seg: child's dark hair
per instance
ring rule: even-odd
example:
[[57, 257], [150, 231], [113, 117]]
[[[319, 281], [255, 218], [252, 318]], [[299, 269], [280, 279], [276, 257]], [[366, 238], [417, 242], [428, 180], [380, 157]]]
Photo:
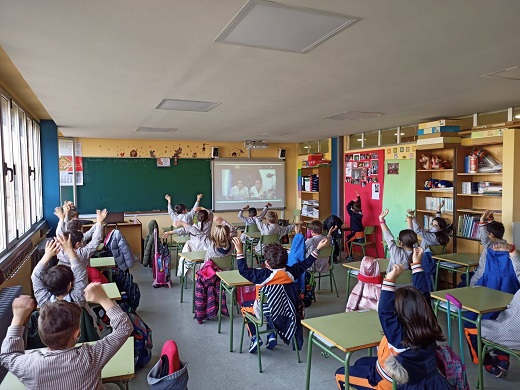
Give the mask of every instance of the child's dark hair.
[[287, 251], [281, 244], [277, 243], [270, 243], [265, 246], [264, 251], [264, 257], [266, 261], [272, 269], [277, 269], [284, 268], [287, 264], [288, 256]]
[[78, 330], [80, 326], [81, 312], [82, 309], [76, 304], [65, 301], [58, 301], [45, 304], [40, 310], [40, 314], [38, 320], [38, 333], [43, 343], [48, 347], [52, 349], [62, 349], [66, 348], [74, 332]]
[[71, 230], [69, 231], [64, 231], [63, 233], [63, 237], [67, 240], [68, 240], [70, 235], [71, 239], [71, 243], [73, 248], [75, 248], [78, 242], [82, 242], [83, 238], [83, 234], [81, 231], [75, 230]]
[[44, 286], [49, 292], [55, 296], [59, 296], [67, 294], [68, 292], [69, 283], [74, 282], [74, 276], [72, 271], [70, 267], [63, 265], [57, 265], [47, 270], [44, 274], [43, 273], [42, 282]]
[[77, 219], [76, 219], [69, 221], [67, 224], [67, 231], [81, 231], [82, 227], [82, 226], [81, 222]]
[[79, 217], [79, 213], [76, 206], [72, 205], [70, 208], [68, 215], [69, 220], [70, 219], [74, 219]]
[[492, 221], [488, 223], [487, 222], [486, 227], [488, 233], [492, 233], [494, 237], [498, 239], [502, 239], [505, 232], [505, 229], [503, 224], [499, 222], [495, 221]]
[[182, 214], [187, 208], [185, 204], [176, 204], [174, 207], [174, 212], [178, 214]]
[[414, 349], [427, 346], [436, 341], [442, 341], [446, 340], [429, 303], [420, 291], [415, 288], [407, 285], [396, 290], [395, 297], [395, 307], [398, 318], [405, 330], [402, 342], [403, 346], [413, 348]]
[[[406, 229], [400, 231], [398, 239], [401, 241], [402, 245], [409, 248], [413, 248], [418, 242], [417, 234], [412, 230], [410, 229]], [[409, 254], [408, 260], [408, 264], [409, 266], [412, 262], [413, 252]]]
[[439, 231], [435, 232], [435, 235], [439, 244], [439, 245], [446, 246], [449, 242], [448, 229], [447, 231], [448, 225], [447, 223], [443, 218], [439, 217], [435, 217], [432, 221], [436, 221], [439, 227]]
[[253, 207], [249, 208], [248, 211], [249, 217], [253, 217], [257, 216], [257, 209]]
[[201, 223], [200, 229], [202, 230], [204, 223], [204, 222], [208, 221], [209, 215], [207, 211], [208, 210], [199, 210], [197, 214], [197, 221]]
[[323, 230], [323, 225], [321, 221], [317, 220], [313, 220], [313, 221], [309, 223], [308, 228], [310, 231], [317, 235], [322, 234]]
[[355, 212], [361, 212], [361, 203], [358, 201], [357, 201], [353, 203], [352, 208]]

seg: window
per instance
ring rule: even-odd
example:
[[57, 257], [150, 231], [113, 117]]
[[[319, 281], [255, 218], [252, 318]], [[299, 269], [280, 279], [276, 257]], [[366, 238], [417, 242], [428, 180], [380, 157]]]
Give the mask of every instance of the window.
[[299, 155], [305, 155], [317, 153], [322, 153], [322, 154], [330, 152], [329, 147], [330, 139], [319, 139], [319, 140], [303, 142], [298, 144], [298, 149]]
[[368, 132], [364, 133], [364, 143], [363, 147], [365, 148], [370, 147], [374, 147], [378, 146], [379, 140], [379, 131], [374, 131], [372, 132]]
[[508, 120], [507, 110], [503, 111], [493, 112], [479, 114], [478, 117], [478, 124], [479, 126], [505, 122]]
[[359, 133], [361, 134], [353, 134], [349, 135], [348, 139], [349, 139], [348, 145], [348, 149], [350, 150], [355, 149], [359, 149], [363, 147], [363, 133]]
[[1, 141], [0, 154], [0, 163], [3, 168], [3, 180], [0, 180], [0, 253], [10, 248], [27, 232], [31, 229], [32, 225], [40, 220], [43, 215], [41, 166], [39, 125], [17, 104], [0, 90], [0, 117], [1, 121], [0, 136]]
[[400, 129], [400, 143], [404, 143], [416, 141], [417, 139], [417, 126], [402, 126]]
[[397, 128], [392, 128], [390, 129], [382, 130], [381, 144], [383, 145], [387, 145], [396, 144], [397, 142]]

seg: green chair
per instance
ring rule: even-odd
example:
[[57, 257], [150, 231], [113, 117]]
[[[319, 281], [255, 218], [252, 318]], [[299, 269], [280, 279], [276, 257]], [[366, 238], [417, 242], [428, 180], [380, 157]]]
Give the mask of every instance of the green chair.
[[[245, 242], [245, 249], [244, 254], [247, 262], [247, 257], [248, 249], [249, 247], [249, 251], [251, 254], [251, 258], [253, 258], [253, 256], [254, 246], [258, 243], [258, 239], [253, 239], [246, 237]], [[254, 225], [246, 225], [245, 228], [244, 232], [247, 233], [251, 233], [260, 232], [260, 231], [256, 224]], [[251, 260], [251, 266], [253, 266], [253, 260]]]
[[276, 243], [280, 240], [278, 234], [271, 234], [269, 235], [262, 235], [260, 238], [259, 242], [261, 246], [261, 252], [257, 252], [256, 250], [253, 250], [253, 255], [256, 259], [257, 263], [257, 265], [261, 265], [259, 264], [264, 261], [263, 254], [263, 245], [272, 243]]
[[446, 248], [446, 246], [440, 245], [430, 245], [429, 248], [433, 255], [440, 255], [445, 254]]
[[328, 273], [313, 272], [314, 275], [314, 279], [318, 279], [318, 290], [320, 290], [321, 280], [322, 277], [329, 277], [330, 281], [330, 288], [333, 293], [333, 286], [336, 292], [338, 298], [339, 295], [336, 284], [334, 272], [334, 265], [333, 261], [334, 245], [330, 245], [322, 249], [320, 253], [320, 258], [324, 258], [328, 257], [329, 270]]
[[[480, 376], [483, 378], [483, 362], [485, 354], [489, 351], [495, 350], [499, 350], [508, 354], [515, 357], [520, 360], [520, 350], [513, 350], [501, 345], [482, 338], [482, 353], [479, 355], [483, 357], [479, 360], [479, 364]], [[482, 379], [483, 383], [476, 388], [484, 389], [484, 379]]]
[[[366, 226], [364, 230], [364, 234], [363, 241], [361, 242], [352, 241], [351, 244], [351, 253], [353, 253], [354, 247], [355, 246], [360, 246], [364, 257], [366, 254], [365, 248], [371, 246], [375, 248], [376, 253], [376, 257], [379, 257], [377, 249], [376, 240], [375, 230], [375, 226]], [[370, 236], [374, 236], [372, 238], [368, 237]]]
[[293, 215], [292, 224], [294, 224], [301, 221], [301, 210], [297, 209], [293, 211]]
[[[259, 311], [260, 318], [257, 318], [253, 313], [244, 312], [244, 320], [242, 328], [240, 347], [239, 353], [242, 353], [245, 327], [247, 323], [252, 323], [255, 327], [257, 337], [260, 337], [261, 334], [271, 333], [276, 331], [273, 329], [268, 329], [261, 331], [259, 330], [264, 324], [268, 324], [264, 317], [263, 310], [264, 303], [266, 303], [266, 297], [262, 290], [260, 290], [260, 313]], [[261, 352], [261, 346], [258, 346], [257, 349], [258, 362], [259, 368], [259, 372], [262, 373]], [[292, 341], [292, 343], [297, 354], [298, 363], [301, 363], [299, 351], [297, 347], [296, 338], [294, 334]]]

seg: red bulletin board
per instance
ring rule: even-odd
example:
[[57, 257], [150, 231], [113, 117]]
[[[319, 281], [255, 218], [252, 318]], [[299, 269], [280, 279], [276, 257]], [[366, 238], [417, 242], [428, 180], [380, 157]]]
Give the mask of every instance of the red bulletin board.
[[[361, 198], [362, 205], [363, 221], [364, 226], [376, 225], [376, 238], [377, 252], [379, 257], [383, 257], [382, 233], [379, 224], [379, 218], [382, 208], [384, 184], [384, 149], [379, 150], [372, 150], [353, 153], [346, 153], [344, 157], [345, 169], [345, 180], [344, 184], [345, 202], [345, 207], [352, 199], [356, 199], [356, 192], [357, 190]], [[350, 217], [345, 208], [343, 218], [346, 225], [350, 226]], [[376, 256], [374, 248], [367, 248], [367, 255]]]

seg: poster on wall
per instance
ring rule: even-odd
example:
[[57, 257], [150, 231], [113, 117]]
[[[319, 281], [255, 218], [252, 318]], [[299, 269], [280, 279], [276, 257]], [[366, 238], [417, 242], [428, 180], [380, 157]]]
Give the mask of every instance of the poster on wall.
[[[83, 167], [81, 143], [66, 139], [59, 139], [59, 166], [60, 186], [72, 186], [74, 178], [74, 165], [75, 163], [76, 185], [83, 185]], [[73, 154], [75, 155], [73, 163]]]
[[345, 174], [346, 178], [348, 178], [352, 177], [352, 162], [348, 162], [346, 163]]
[[380, 184], [378, 183], [372, 183], [372, 199], [375, 200], [379, 200], [380, 198]]
[[379, 163], [378, 160], [371, 159], [371, 166], [370, 171], [372, 175], [378, 175], [378, 167]]
[[399, 163], [388, 163], [387, 170], [387, 175], [399, 175]]

